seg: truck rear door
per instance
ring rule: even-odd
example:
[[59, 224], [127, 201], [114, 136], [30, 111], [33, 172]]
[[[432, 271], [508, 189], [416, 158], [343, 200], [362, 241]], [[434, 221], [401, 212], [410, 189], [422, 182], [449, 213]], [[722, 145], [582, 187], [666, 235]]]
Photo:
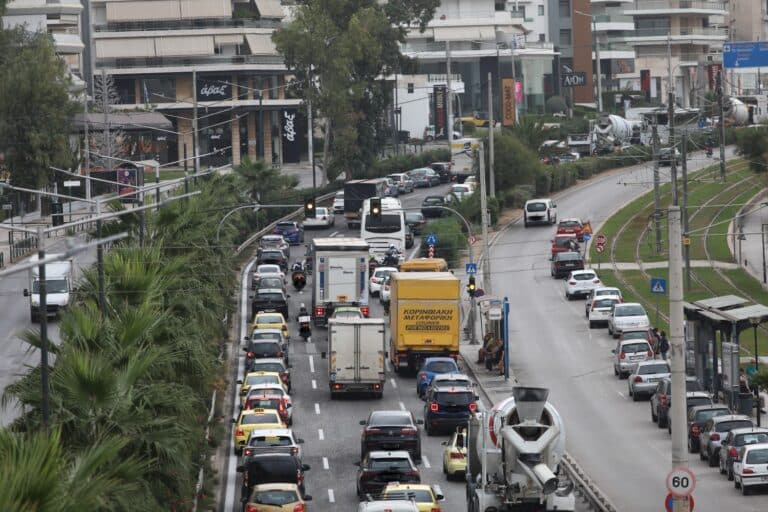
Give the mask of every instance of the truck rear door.
[[355, 347], [358, 362], [358, 380], [365, 382], [372, 382], [383, 381], [384, 377], [384, 360], [385, 356], [384, 347], [384, 325], [357, 325], [357, 333]]
[[335, 381], [348, 383], [356, 380], [357, 371], [358, 349], [358, 345], [356, 341], [356, 326], [337, 323], [334, 323], [330, 328], [329, 338], [331, 342], [330, 351], [330, 361], [329, 369], [331, 373], [335, 373]]
[[353, 302], [359, 300], [358, 294], [357, 275], [357, 261], [355, 257], [334, 256], [330, 258], [327, 280], [325, 301], [334, 302]]

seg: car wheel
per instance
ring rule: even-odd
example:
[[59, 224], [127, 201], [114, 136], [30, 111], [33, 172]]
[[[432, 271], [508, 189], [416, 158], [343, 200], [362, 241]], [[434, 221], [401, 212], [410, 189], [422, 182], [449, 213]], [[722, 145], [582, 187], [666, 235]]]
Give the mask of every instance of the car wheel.
[[751, 491], [748, 486], [743, 485], [743, 483], [742, 482], [741, 489], [742, 496], [746, 496], [750, 494], [751, 492]]
[[[714, 467], [719, 464], [718, 460], [715, 459], [714, 454], [710, 453], [708, 453], [708, 458], [707, 456], [708, 462], [708, 466], [710, 467]], [[723, 473], [722, 469], [721, 471], [721, 475]]]
[[658, 423], [659, 419], [657, 415], [655, 414], [655, 410], [652, 404], [651, 405], [651, 419], [653, 423]]
[[694, 448], [690, 439], [689, 438], [687, 445], [687, 446], [689, 453], [695, 453], [695, 452]]
[[639, 401], [639, 397], [636, 392], [635, 394], [634, 391], [631, 395], [634, 402], [635, 402]]
[[589, 321], [589, 327], [590, 329], [594, 329], [596, 327], [595, 322], [591, 321]]
[[668, 426], [667, 424], [668, 422], [667, 418], [662, 416], [659, 414], [657, 418], [659, 428], [664, 428]]
[[428, 422], [425, 422], [425, 431], [427, 435], [431, 437], [432, 436], [434, 435], [434, 431], [433, 430], [430, 426]]
[[727, 472], [727, 477], [728, 481], [733, 481], [734, 479], [734, 475], [731, 468], [728, 468], [726, 472]]
[[611, 327], [610, 322], [608, 325], [608, 334], [611, 336], [613, 336], [612, 328]]
[[570, 294], [569, 294], [566, 290], [565, 295], [566, 300], [572, 300], [572, 298]]
[[615, 364], [613, 368], [614, 374], [616, 376], [618, 376], [618, 372], [616, 367]]
[[741, 487], [741, 485], [739, 481], [734, 478], [734, 488], [736, 489], [740, 489]]
[[703, 461], [707, 459], [707, 455], [706, 457], [705, 452], [703, 449], [700, 449], [699, 452], [699, 457], [701, 461]]

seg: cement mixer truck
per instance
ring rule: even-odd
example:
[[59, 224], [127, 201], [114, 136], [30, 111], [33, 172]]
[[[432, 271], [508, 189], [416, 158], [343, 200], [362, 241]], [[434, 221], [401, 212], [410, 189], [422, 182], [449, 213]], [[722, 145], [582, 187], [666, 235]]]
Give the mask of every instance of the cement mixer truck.
[[470, 420], [468, 429], [467, 512], [482, 512], [493, 510], [500, 512], [556, 511], [575, 511], [574, 484], [567, 479], [560, 464], [565, 451], [565, 429], [559, 413], [547, 400], [548, 389], [518, 386], [513, 389], [513, 396], [498, 403], [489, 411], [476, 413]]
[[593, 153], [604, 154], [612, 152], [616, 146], [621, 146], [625, 144], [641, 144], [641, 131], [642, 127], [641, 123], [633, 122], [617, 115], [601, 114], [594, 126], [592, 133], [593, 135], [592, 139]]

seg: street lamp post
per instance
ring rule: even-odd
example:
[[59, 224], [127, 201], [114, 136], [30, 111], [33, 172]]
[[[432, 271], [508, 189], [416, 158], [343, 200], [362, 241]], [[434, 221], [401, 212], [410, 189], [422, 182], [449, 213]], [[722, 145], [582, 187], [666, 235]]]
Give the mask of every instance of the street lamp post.
[[768, 284], [767, 272], [766, 265], [766, 249], [765, 245], [766, 243], [765, 239], [766, 231], [768, 228], [768, 224], [761, 224], [762, 258], [763, 284]]
[[[757, 373], [759, 366], [758, 348], [757, 339], [757, 329], [761, 322], [762, 318], [760, 317], [753, 317], [749, 319], [753, 327], [754, 337], [754, 366], [755, 374]], [[756, 385], [755, 385], [753, 390], [755, 397], [756, 419], [758, 428], [761, 426], [761, 411], [759, 397], [759, 391]]]

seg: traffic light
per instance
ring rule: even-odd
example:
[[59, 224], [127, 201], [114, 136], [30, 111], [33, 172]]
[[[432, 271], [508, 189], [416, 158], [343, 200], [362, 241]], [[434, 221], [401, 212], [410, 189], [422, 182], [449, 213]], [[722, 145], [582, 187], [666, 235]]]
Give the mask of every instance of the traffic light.
[[370, 214], [371, 218], [377, 221], [381, 220], [382, 204], [381, 198], [375, 197], [376, 198], [371, 198], [370, 203]]
[[471, 297], [475, 297], [476, 288], [475, 277], [473, 276], [469, 276], [469, 281], [467, 287], [468, 295]]
[[305, 199], [304, 204], [304, 214], [305, 218], [315, 218], [316, 214], [315, 205], [315, 199], [312, 197]]

